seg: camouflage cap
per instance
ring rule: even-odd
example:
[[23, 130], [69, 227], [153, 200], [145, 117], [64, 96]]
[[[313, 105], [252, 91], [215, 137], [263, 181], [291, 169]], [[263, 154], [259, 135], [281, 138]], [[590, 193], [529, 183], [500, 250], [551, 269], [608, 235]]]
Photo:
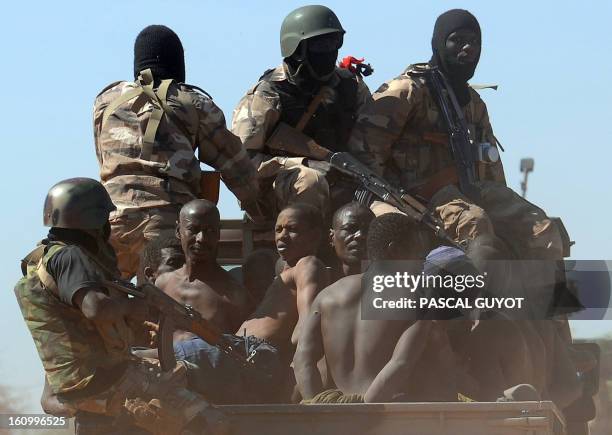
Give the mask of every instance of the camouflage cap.
[[281, 26], [280, 36], [281, 52], [283, 58], [287, 58], [293, 54], [301, 41], [317, 36], [333, 33], [339, 33], [344, 34], [345, 32], [339, 20], [333, 11], [326, 6], [318, 5], [307, 5], [299, 8], [291, 12], [284, 20]]
[[108, 220], [110, 212], [116, 210], [107, 191], [100, 182], [89, 178], [71, 178], [59, 182], [50, 189], [45, 199], [43, 219], [45, 226], [50, 227], [77, 229], [95, 229], [102, 228]]

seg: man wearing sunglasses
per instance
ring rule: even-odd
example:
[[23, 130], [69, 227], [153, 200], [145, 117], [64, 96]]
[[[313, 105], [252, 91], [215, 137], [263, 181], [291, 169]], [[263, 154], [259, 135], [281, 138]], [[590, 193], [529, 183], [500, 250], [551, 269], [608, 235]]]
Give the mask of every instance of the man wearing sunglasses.
[[[287, 16], [281, 26], [280, 39], [283, 62], [280, 66], [266, 71], [255, 86], [248, 91], [234, 111], [232, 132], [240, 137], [258, 170], [263, 190], [260, 196], [263, 209], [272, 217], [288, 204], [295, 202], [310, 203], [325, 212], [329, 211], [330, 194], [342, 191], [339, 181], [334, 181], [327, 177], [319, 159], [314, 159], [307, 152], [301, 153], [296, 148], [296, 144], [303, 146], [314, 143], [331, 151], [346, 151], [346, 144], [358, 110], [370, 97], [370, 92], [358, 76], [348, 70], [336, 67], [338, 51], [342, 44], [345, 31], [333, 11], [324, 6], [312, 5], [296, 9]], [[332, 201], [341, 204], [346, 203], [349, 199], [342, 201]], [[288, 143], [293, 150], [285, 148]]]

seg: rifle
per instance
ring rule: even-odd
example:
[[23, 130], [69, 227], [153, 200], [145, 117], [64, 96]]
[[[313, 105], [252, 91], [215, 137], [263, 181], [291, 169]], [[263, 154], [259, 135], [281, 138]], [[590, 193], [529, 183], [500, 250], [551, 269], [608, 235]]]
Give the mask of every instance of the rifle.
[[[419, 201], [412, 196], [393, 187], [387, 182], [350, 154], [346, 152], [338, 152], [334, 153], [318, 144], [312, 139], [301, 132], [281, 122], [266, 144], [269, 149], [279, 151], [285, 155], [310, 158], [323, 163], [356, 181], [364, 188], [385, 202], [394, 206], [416, 222], [423, 224], [432, 230], [437, 237], [464, 251], [464, 246], [460, 245], [447, 235], [443, 228], [443, 224]], [[316, 168], [320, 169], [322, 165], [318, 164]]]
[[176, 329], [187, 331], [197, 335], [208, 343], [217, 347], [223, 352], [244, 366], [252, 367], [254, 363], [252, 354], [248, 357], [233, 346], [217, 328], [205, 319], [191, 305], [184, 305], [176, 301], [153, 284], [147, 283], [138, 287], [129, 282], [118, 280], [106, 280], [102, 283], [107, 287], [143, 300], [149, 306], [159, 313], [159, 334], [157, 342], [158, 355], [162, 371], [172, 370], [175, 366], [176, 362], [173, 345], [173, 334]]
[[457, 101], [455, 94], [442, 73], [437, 67], [433, 67], [426, 72], [427, 82], [449, 130], [449, 141], [452, 153], [456, 163], [459, 186], [462, 193], [471, 198], [478, 198], [475, 188], [476, 174], [474, 160], [472, 142], [469, 135], [469, 130], [462, 111]]
[[436, 236], [446, 242], [462, 250], [466, 250], [464, 246], [454, 241], [445, 231], [443, 227], [443, 223], [426, 208], [422, 203], [412, 196], [404, 192], [393, 187], [387, 182], [350, 154], [345, 152], [339, 152], [331, 155], [329, 162], [331, 167], [350, 177], [357, 180], [361, 186], [385, 202], [395, 207], [414, 221], [423, 224], [433, 231]]

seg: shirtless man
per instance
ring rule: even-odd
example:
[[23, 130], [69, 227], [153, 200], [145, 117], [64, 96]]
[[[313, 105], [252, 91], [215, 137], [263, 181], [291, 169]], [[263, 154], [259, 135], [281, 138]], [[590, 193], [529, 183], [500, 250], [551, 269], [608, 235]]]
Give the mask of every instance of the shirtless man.
[[367, 249], [366, 242], [369, 226], [374, 217], [374, 213], [367, 207], [357, 202], [350, 202], [339, 208], [334, 214], [332, 221], [332, 227], [330, 231], [330, 242], [335, 252], [339, 262], [338, 268], [334, 271], [336, 280], [346, 276], [362, 273], [362, 265], [367, 259]]
[[[183, 304], [189, 304], [221, 331], [228, 333], [234, 332], [246, 317], [251, 309], [246, 289], [231, 277], [216, 261], [217, 250], [220, 234], [220, 214], [214, 203], [199, 198], [186, 204], [181, 209], [176, 232], [185, 255], [185, 265], [180, 269], [159, 276], [155, 284], [173, 298]], [[175, 335], [175, 342], [191, 337], [191, 334], [181, 332]]]
[[248, 370], [207, 342], [197, 337], [174, 344], [175, 354], [178, 360], [186, 360], [198, 366], [199, 370], [191, 371], [190, 388], [203, 394], [215, 404], [240, 403], [277, 403], [288, 400], [292, 387], [289, 365], [293, 352], [291, 338], [299, 318], [305, 316], [314, 297], [325, 284], [325, 267], [315, 256], [322, 234], [322, 215], [316, 207], [304, 204], [294, 204], [284, 209], [278, 216], [275, 229], [277, 249], [286, 263], [285, 268], [270, 286], [255, 313], [237, 330], [236, 335], [225, 334], [225, 339], [231, 342], [235, 349], [246, 349], [246, 355], [253, 356], [254, 370]]
[[319, 247], [324, 227], [322, 213], [315, 207], [309, 204], [297, 203], [284, 208], [277, 217], [275, 228], [275, 240], [277, 249], [285, 264], [284, 269], [268, 289], [261, 303], [249, 319], [245, 321], [238, 331], [238, 335], [254, 336], [272, 343], [282, 355], [290, 360], [299, 335], [300, 328], [316, 295], [327, 283], [327, 272], [322, 262], [315, 256]]
[[173, 234], [171, 235], [162, 235], [148, 242], [145, 247], [141, 256], [139, 270], [137, 274], [137, 280], [139, 285], [145, 282], [154, 283], [160, 275], [179, 269], [185, 264], [185, 257], [179, 239]]
[[[417, 401], [454, 401], [457, 397], [453, 366], [453, 357], [446, 335], [436, 322], [418, 320], [417, 312], [403, 320], [362, 320], [361, 302], [364, 292], [371, 292], [365, 284], [370, 273], [385, 267], [385, 260], [421, 260], [425, 254], [422, 233], [407, 216], [396, 214], [387, 214], [377, 218], [371, 223], [367, 244], [371, 264], [364, 274], [347, 276], [322, 291], [315, 300], [303, 329], [294, 358], [294, 370], [300, 391], [306, 402], [387, 402], [396, 400]], [[316, 364], [324, 355], [327, 361], [327, 371], [339, 390], [333, 391], [323, 391], [321, 376]], [[422, 270], [417, 261], [401, 265], [407, 271], [417, 274]]]

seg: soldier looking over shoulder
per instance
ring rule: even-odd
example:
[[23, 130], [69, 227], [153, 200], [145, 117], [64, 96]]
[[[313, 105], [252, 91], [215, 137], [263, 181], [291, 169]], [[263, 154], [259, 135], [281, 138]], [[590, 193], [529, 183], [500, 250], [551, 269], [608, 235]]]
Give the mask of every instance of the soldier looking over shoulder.
[[137, 37], [134, 46], [134, 82], [121, 81], [111, 84], [97, 96], [94, 106], [94, 135], [101, 180], [118, 209], [111, 216], [111, 242], [117, 254], [120, 270], [124, 278], [130, 278], [137, 273], [139, 256], [146, 242], [163, 233], [173, 233], [180, 208], [184, 204], [200, 196], [202, 178], [199, 162], [203, 162], [220, 171], [225, 183], [246, 208], [258, 193], [257, 174], [238, 138], [227, 130], [223, 113], [205, 92], [194, 86], [185, 83], [185, 65], [181, 41], [172, 30], [164, 26], [147, 26]]
[[[329, 209], [330, 187], [332, 196], [339, 190], [330, 185], [323, 172], [316, 169], [320, 163], [301, 153], [286, 153], [278, 149], [288, 145], [306, 148], [308, 143], [315, 143], [332, 151], [346, 151], [346, 144], [355, 120], [356, 112], [370, 97], [369, 91], [359, 77], [348, 70], [336, 67], [338, 51], [342, 44], [345, 31], [333, 11], [324, 6], [312, 5], [296, 9], [285, 18], [281, 26], [280, 39], [283, 62], [280, 66], [265, 72], [256, 85], [247, 92], [234, 111], [232, 126], [232, 131], [240, 137], [258, 170], [264, 191], [271, 200], [272, 218], [287, 205], [296, 202], [306, 202], [324, 211]], [[350, 196], [338, 204], [343, 204], [350, 200]]]
[[59, 182], [51, 188], [45, 201], [44, 224], [51, 228], [47, 237], [22, 262], [23, 277], [14, 288], [25, 321], [31, 333], [46, 373], [46, 398], [52, 397], [54, 405], [45, 409], [58, 411], [63, 415], [76, 416], [77, 433], [88, 433], [85, 428], [91, 414], [115, 418], [127, 418], [130, 423], [157, 434], [202, 433], [194, 427], [189, 427], [197, 432], [182, 432], [191, 424], [196, 426], [208, 424], [212, 433], [221, 428], [220, 414], [198, 395], [185, 389], [187, 364], [179, 362], [172, 371], [161, 373], [156, 362], [137, 358], [130, 354], [132, 322], [144, 320], [145, 311], [126, 296], [106, 287], [105, 281], [119, 278], [116, 259], [107, 239], [110, 233], [108, 216], [115, 208], [107, 192], [99, 182], [86, 178], [74, 178]]

